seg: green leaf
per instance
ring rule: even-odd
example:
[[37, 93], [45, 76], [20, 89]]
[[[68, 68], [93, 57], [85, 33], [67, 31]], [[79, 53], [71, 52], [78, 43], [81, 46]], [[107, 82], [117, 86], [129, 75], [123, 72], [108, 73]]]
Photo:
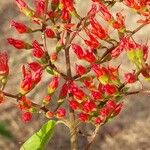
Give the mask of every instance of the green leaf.
[[41, 129], [30, 137], [22, 146], [20, 149], [21, 150], [44, 150], [45, 147], [51, 138], [53, 134], [55, 123], [55, 121], [51, 120], [49, 121], [43, 125]]

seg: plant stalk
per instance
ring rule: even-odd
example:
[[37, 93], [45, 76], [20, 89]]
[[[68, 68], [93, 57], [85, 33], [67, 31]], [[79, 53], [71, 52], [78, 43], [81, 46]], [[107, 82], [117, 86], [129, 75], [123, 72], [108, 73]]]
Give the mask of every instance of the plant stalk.
[[[77, 150], [77, 127], [75, 119], [75, 115], [74, 110], [73, 111], [70, 107], [69, 109], [69, 113], [70, 127], [70, 137], [71, 135], [70, 139], [71, 145], [71, 150]], [[71, 64], [70, 60], [70, 56], [69, 51], [70, 47], [68, 47], [68, 42], [70, 39], [70, 34], [71, 33], [67, 32], [66, 39], [66, 44], [65, 53], [66, 65], [67, 77], [69, 82], [73, 81], [72, 80]], [[69, 94], [69, 98], [70, 97], [73, 95]]]

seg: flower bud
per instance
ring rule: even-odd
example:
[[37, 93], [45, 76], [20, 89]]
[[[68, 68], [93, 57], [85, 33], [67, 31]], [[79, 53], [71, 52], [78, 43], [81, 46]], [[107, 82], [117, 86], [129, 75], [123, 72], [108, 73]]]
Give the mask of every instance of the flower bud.
[[20, 34], [24, 33], [28, 33], [32, 31], [32, 30], [22, 23], [17, 22], [13, 20], [11, 23], [11, 27], [14, 27]]
[[103, 84], [107, 84], [109, 80], [108, 74], [109, 76], [108, 71], [106, 68], [102, 67], [101, 67], [98, 65], [94, 64], [92, 67], [92, 69], [95, 73], [99, 81]]
[[86, 68], [81, 65], [76, 65], [76, 69], [75, 67], [76, 71], [76, 73], [80, 76], [81, 76], [86, 73]]
[[49, 120], [50, 119], [54, 116], [54, 113], [50, 111], [49, 110], [46, 114], [46, 116]]
[[62, 86], [62, 87], [59, 94], [59, 100], [64, 99], [66, 96], [67, 98], [68, 90], [68, 84], [66, 83], [65, 82]]
[[21, 110], [29, 110], [30, 109], [32, 104], [31, 101], [26, 98], [26, 96], [22, 96], [21, 100], [19, 101], [18, 106]]
[[72, 85], [69, 90], [70, 92], [74, 97], [75, 98], [81, 101], [85, 99], [86, 96], [84, 92], [79, 88], [75, 85]]
[[123, 105], [123, 103], [121, 103], [117, 105], [113, 113], [114, 116], [118, 115], [122, 109]]
[[32, 53], [34, 57], [38, 58], [42, 58], [43, 57], [45, 53], [43, 49], [41, 47], [39, 43], [36, 41], [36, 40], [32, 42], [33, 49]]
[[136, 78], [137, 79], [135, 74], [133, 73], [126, 73], [124, 77], [125, 77], [126, 84], [127, 83], [132, 83], [136, 82]]
[[101, 124], [103, 121], [100, 117], [96, 117], [94, 121], [96, 125], [97, 124]]
[[7, 40], [9, 44], [14, 46], [15, 48], [20, 49], [30, 49], [33, 47], [29, 44], [24, 42], [24, 41], [12, 38], [8, 38]]
[[101, 2], [99, 2], [99, 11], [101, 12], [103, 19], [109, 22], [111, 22], [113, 18], [113, 17], [106, 6]]
[[90, 33], [88, 33], [90, 32], [86, 30], [86, 34], [88, 35], [89, 39], [90, 40], [84, 40], [85, 44], [90, 47], [92, 51], [100, 47], [100, 44], [96, 38]]
[[35, 62], [30, 63], [28, 64], [28, 68], [25, 68], [25, 66], [22, 67], [23, 80], [22, 80], [20, 89], [20, 93], [23, 95], [24, 95], [30, 91], [30, 89], [31, 91], [33, 87], [41, 80], [43, 71], [42, 67], [39, 63]]
[[76, 44], [72, 44], [72, 48], [75, 54], [76, 54], [79, 59], [83, 59], [84, 55], [83, 49], [78, 45]]
[[54, 63], [57, 59], [57, 54], [58, 53], [55, 52], [51, 53], [50, 58], [51, 62]]
[[7, 76], [9, 72], [8, 60], [8, 56], [6, 52], [0, 52], [0, 77], [2, 75], [3, 76]]
[[24, 0], [16, 0], [16, 3], [19, 8], [22, 9], [27, 7], [27, 5]]
[[89, 119], [89, 115], [84, 113], [80, 113], [78, 116], [80, 121], [83, 121], [84, 122], [88, 120]]
[[36, 7], [35, 10], [35, 17], [38, 17], [36, 18], [43, 16], [45, 8], [45, 0], [39, 0], [35, 2]]
[[110, 110], [114, 110], [115, 109], [117, 105], [115, 101], [113, 100], [109, 100], [108, 102], [107, 100], [106, 107]]
[[99, 113], [102, 117], [108, 117], [108, 116], [110, 113], [110, 109], [106, 107], [105, 107], [101, 108], [101, 109]]
[[83, 102], [82, 104], [82, 108], [84, 112], [89, 113], [95, 109], [96, 109], [96, 106], [94, 102], [90, 100], [90, 101]]
[[48, 95], [44, 97], [43, 102], [44, 105], [48, 105], [51, 100], [51, 97], [52, 96]]
[[54, 38], [55, 36], [55, 34], [53, 30], [49, 28], [46, 28], [45, 33], [48, 38]]
[[26, 4], [24, 0], [16, 0], [16, 3], [18, 7], [19, 7], [21, 12], [27, 16], [29, 17], [33, 17], [34, 15], [34, 11], [29, 8], [27, 4]]
[[102, 93], [101, 95], [100, 91], [92, 91], [91, 94], [94, 100], [100, 100], [102, 97]]
[[84, 55], [83, 58], [85, 60], [89, 62], [90, 63], [92, 63], [96, 61], [96, 59], [93, 53], [94, 52], [92, 52], [88, 50], [86, 50]]
[[107, 84], [103, 86], [103, 89], [107, 94], [111, 95], [115, 94], [117, 91], [117, 87], [116, 89], [115, 85]]
[[61, 17], [60, 17], [63, 21], [67, 21], [70, 20], [70, 16], [69, 11], [64, 8], [61, 13]]
[[69, 107], [70, 105], [71, 109], [75, 110], [79, 108], [79, 103], [75, 100], [70, 100], [69, 103]]
[[29, 112], [24, 112], [22, 115], [22, 120], [23, 122], [27, 122], [31, 121], [32, 117], [32, 114]]
[[51, 81], [48, 86], [48, 94], [50, 94], [50, 95], [54, 93], [58, 86], [59, 82], [59, 78], [58, 77], [54, 77]]
[[65, 117], [66, 113], [66, 110], [63, 108], [59, 108], [56, 113], [56, 115], [58, 118], [62, 118]]

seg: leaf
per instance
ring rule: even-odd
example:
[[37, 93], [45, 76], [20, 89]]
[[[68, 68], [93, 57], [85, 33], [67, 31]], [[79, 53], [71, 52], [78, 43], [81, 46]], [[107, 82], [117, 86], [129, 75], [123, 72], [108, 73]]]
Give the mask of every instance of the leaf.
[[49, 121], [43, 125], [41, 129], [30, 137], [22, 146], [20, 149], [21, 150], [44, 150], [45, 147], [51, 138], [53, 134], [55, 123], [55, 121], [51, 120]]

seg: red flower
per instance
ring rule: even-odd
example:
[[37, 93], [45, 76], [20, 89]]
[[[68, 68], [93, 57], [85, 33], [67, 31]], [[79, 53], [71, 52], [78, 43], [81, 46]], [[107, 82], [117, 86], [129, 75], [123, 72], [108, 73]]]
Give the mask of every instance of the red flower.
[[40, 64], [36, 62], [31, 62], [33, 63], [29, 63], [28, 66], [28, 67], [32, 74], [32, 78], [34, 83], [37, 84], [41, 79], [42, 74], [43, 70], [41, 65]]
[[49, 110], [46, 114], [46, 117], [50, 119], [51, 118], [54, 116], [54, 113], [50, 111]]
[[104, 75], [108, 75], [108, 70], [107, 69], [96, 64], [93, 64], [92, 69], [98, 78], [99, 77]]
[[53, 30], [49, 28], [46, 28], [45, 33], [46, 34], [48, 38], [54, 38], [55, 36], [55, 34]]
[[127, 6], [132, 8], [136, 10], [136, 11], [144, 16], [149, 16], [150, 12], [148, 10], [149, 7], [148, 7], [150, 3], [150, 1], [148, 0], [141, 0], [137, 1], [133, 0], [125, 0], [122, 2], [124, 2], [126, 6], [127, 4]]
[[95, 89], [95, 87], [94, 83], [93, 78], [89, 76], [89, 77], [84, 79], [83, 82], [83, 83], [87, 89], [91, 90]]
[[114, 110], [117, 106], [116, 102], [113, 100], [108, 100], [106, 104], [106, 107], [110, 110]]
[[94, 102], [90, 100], [90, 101], [83, 102], [82, 105], [82, 110], [86, 112], [86, 113], [90, 113], [92, 111], [96, 109], [96, 106]]
[[31, 31], [33, 31], [27, 27], [27, 26], [22, 23], [17, 22], [13, 20], [11, 23], [11, 27], [13, 27], [20, 33], [27, 33]]
[[41, 79], [43, 71], [42, 67], [36, 62], [32, 62], [34, 63], [29, 63], [28, 66], [27, 70], [24, 65], [22, 68], [23, 78], [23, 79], [21, 83], [21, 86], [20, 93], [24, 95], [25, 94], [31, 90]]
[[35, 13], [35, 17], [40, 17], [44, 14], [45, 6], [45, 0], [36, 0], [35, 4], [36, 6]]
[[59, 83], [59, 77], [56, 77], [52, 78], [52, 79], [48, 86], [48, 92], [49, 94], [53, 94], [57, 88]]
[[48, 105], [51, 100], [51, 95], [48, 95], [44, 97], [43, 101], [44, 105]]
[[100, 124], [104, 121], [100, 118], [99, 117], [95, 118], [95, 124]]
[[16, 3], [19, 8], [22, 9], [26, 7], [27, 7], [27, 5], [24, 0], [16, 0]]
[[72, 44], [72, 48], [74, 52], [77, 56], [79, 59], [83, 59], [84, 55], [84, 51], [83, 50], [80, 46], [76, 44]]
[[50, 59], [53, 64], [57, 59], [58, 55], [56, 52], [53, 52], [52, 54], [51, 52]]
[[56, 113], [56, 115], [58, 118], [62, 118], [65, 117], [66, 113], [66, 110], [63, 108], [59, 108]]
[[0, 75], [8, 75], [9, 71], [8, 60], [8, 56], [6, 52], [0, 52]]
[[29, 17], [33, 17], [34, 13], [34, 11], [28, 7], [28, 6], [25, 1], [26, 0], [16, 0], [16, 3], [22, 13], [23, 13], [27, 16]]
[[116, 21], [113, 22], [113, 27], [116, 29], [121, 29], [125, 27], [125, 22], [124, 24], [125, 18], [120, 12], [116, 14], [116, 18], [117, 16]]
[[70, 86], [69, 91], [75, 98], [79, 100], [83, 100], [85, 97], [86, 96], [85, 93], [74, 84]]
[[84, 121], [83, 122], [87, 121], [89, 117], [88, 114], [82, 113], [81, 112], [78, 116], [80, 121]]
[[67, 10], [71, 12], [74, 11], [73, 1], [71, 0], [60, 0], [60, 5], [61, 3], [62, 8], [66, 8]]
[[94, 100], [100, 100], [102, 97], [102, 93], [101, 95], [100, 91], [92, 91], [91, 94]]
[[69, 102], [69, 106], [74, 110], [78, 109], [79, 107], [79, 103], [75, 100], [70, 100]]
[[101, 39], [105, 39], [108, 35], [107, 36], [107, 31], [104, 29], [103, 28], [96, 19], [95, 19], [91, 17], [89, 20], [92, 27], [92, 28], [91, 32], [99, 38]]
[[91, 31], [85, 30], [86, 33], [89, 38], [89, 40], [84, 40], [85, 44], [91, 48], [93, 50], [94, 50], [100, 47], [100, 43], [98, 41], [90, 32]]
[[70, 15], [68, 10], [64, 8], [61, 12], [61, 18], [63, 21], [67, 21], [70, 20]]
[[24, 42], [24, 41], [12, 38], [8, 38], [7, 40], [9, 44], [14, 46], [15, 48], [20, 49], [30, 49], [31, 48], [31, 44], [30, 46], [29, 44]]
[[115, 116], [119, 114], [122, 109], [123, 105], [123, 103], [119, 103], [116, 107], [113, 113], [114, 116], [115, 114]]
[[62, 87], [59, 94], [59, 99], [63, 99], [67, 96], [68, 92], [68, 84], [66, 83], [65, 82], [62, 86]]
[[27, 122], [31, 121], [32, 117], [32, 114], [29, 112], [24, 112], [22, 115], [22, 120], [23, 122]]
[[105, 5], [101, 2], [99, 2], [99, 11], [101, 12], [102, 16], [106, 21], [111, 22], [113, 19], [113, 17]]
[[136, 80], [137, 79], [135, 74], [133, 73], [126, 73], [125, 76], [125, 81], [128, 83], [134, 83]]
[[86, 73], [86, 68], [81, 65], [76, 65], [76, 69], [75, 67], [76, 71], [76, 73], [80, 76], [81, 76]]
[[33, 49], [32, 53], [34, 57], [38, 58], [42, 58], [43, 57], [45, 53], [43, 49], [41, 47], [39, 43], [35, 40], [35, 41], [32, 42], [32, 45], [34, 49]]
[[31, 101], [26, 98], [26, 96], [22, 96], [21, 100], [19, 100], [18, 107], [22, 110], [26, 110], [26, 111], [30, 109], [32, 104]]
[[111, 53], [111, 56], [114, 58], [116, 58], [123, 52], [124, 48], [122, 45], [120, 45], [114, 49]]
[[102, 117], [108, 117], [110, 113], [110, 109], [106, 107], [105, 107], [101, 108], [101, 109], [99, 113]]
[[84, 60], [88, 61], [90, 63], [94, 63], [96, 60], [95, 56], [92, 51], [86, 50], [83, 58], [84, 58]]
[[117, 89], [115, 85], [107, 84], [105, 85], [103, 85], [103, 89], [107, 94], [112, 95], [116, 93], [117, 91]]
[[57, 17], [57, 13], [51, 10], [48, 12], [48, 15], [50, 19], [55, 19], [53, 18]]

